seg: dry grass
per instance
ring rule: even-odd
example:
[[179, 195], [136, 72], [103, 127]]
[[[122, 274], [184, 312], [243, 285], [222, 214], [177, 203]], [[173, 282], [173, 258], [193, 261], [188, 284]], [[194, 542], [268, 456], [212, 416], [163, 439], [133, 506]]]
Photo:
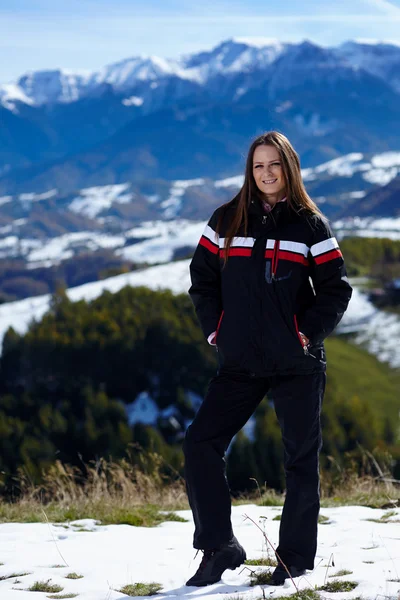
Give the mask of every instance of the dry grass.
[[32, 574], [30, 573], [24, 572], [22, 573], [13, 573], [9, 575], [0, 576], [0, 581], [3, 581], [9, 579], [21, 577], [26, 576]]
[[56, 584], [52, 584], [50, 579], [46, 581], [38, 581], [36, 582], [28, 588], [27, 587], [27, 591], [36, 592], [45, 592], [54, 594], [63, 591], [62, 587]]
[[50, 522], [61, 523], [87, 518], [95, 519], [103, 524], [119, 523], [141, 526], [153, 526], [165, 520], [184, 521], [170, 511], [189, 508], [183, 479], [172, 474], [166, 476], [163, 472], [164, 465], [161, 456], [149, 453], [143, 459], [143, 465], [134, 465], [125, 459], [118, 462], [100, 460], [93, 464], [86, 465], [86, 475], [84, 479], [80, 470], [57, 461], [44, 475], [43, 483], [39, 486], [32, 485], [21, 475], [19, 482], [21, 493], [19, 501], [11, 503], [0, 500], [0, 522], [36, 522], [45, 520], [43, 509]]
[[162, 585], [157, 583], [136, 583], [134, 584], [129, 584], [120, 589], [119, 592], [125, 594], [129, 596], [148, 596], [155, 595], [162, 589]]
[[[136, 464], [124, 459], [117, 462], [102, 460], [85, 466], [85, 474], [79, 469], [56, 462], [44, 475], [41, 486], [34, 486], [21, 474], [17, 485], [21, 492], [19, 500], [14, 502], [0, 501], [0, 522], [41, 522], [47, 519], [53, 523], [62, 523], [87, 518], [95, 519], [99, 524], [120, 523], [141, 526], [153, 526], [167, 520], [183, 521], [172, 511], [189, 509], [184, 481], [157, 453], [142, 453], [140, 463]], [[336, 476], [335, 485], [322, 476], [322, 495], [321, 506], [326, 507], [344, 505], [361, 505], [390, 508], [395, 506], [400, 496], [400, 486], [380, 480], [369, 475], [360, 478], [352, 471], [341, 472], [341, 477]], [[237, 506], [253, 503], [263, 506], [283, 506], [285, 496], [263, 486], [252, 493], [233, 498], [232, 503]], [[91, 530], [81, 528], [82, 532]]]

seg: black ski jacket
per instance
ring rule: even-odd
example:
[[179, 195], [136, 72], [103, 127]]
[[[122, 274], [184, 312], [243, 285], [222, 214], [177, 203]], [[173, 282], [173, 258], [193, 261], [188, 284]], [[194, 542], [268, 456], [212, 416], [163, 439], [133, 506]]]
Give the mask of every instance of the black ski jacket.
[[[190, 265], [191, 285], [189, 292], [205, 337], [217, 330], [216, 341], [220, 365], [228, 368], [244, 370], [256, 376], [267, 376], [275, 374], [298, 374], [325, 371], [326, 363], [323, 341], [334, 329], [341, 319], [351, 298], [352, 290], [347, 278], [342, 254], [327, 220], [302, 209], [297, 212], [289, 207], [287, 201], [276, 204], [270, 213], [265, 213], [258, 199], [251, 201], [248, 211], [248, 229], [246, 237], [243, 229], [238, 232], [230, 249], [227, 264], [223, 265], [225, 233], [237, 207], [237, 200], [215, 210], [199, 242]], [[304, 334], [311, 340], [308, 347], [303, 346], [299, 332]], [[218, 237], [215, 227], [222, 212], [222, 224]]]

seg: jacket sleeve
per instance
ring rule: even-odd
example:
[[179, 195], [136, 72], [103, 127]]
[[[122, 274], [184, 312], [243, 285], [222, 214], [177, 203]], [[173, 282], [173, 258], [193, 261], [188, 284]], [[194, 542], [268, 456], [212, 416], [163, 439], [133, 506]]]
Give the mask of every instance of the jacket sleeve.
[[216, 331], [222, 310], [220, 265], [219, 252], [219, 240], [215, 230], [218, 218], [216, 212], [212, 216], [207, 225], [199, 241], [190, 265], [191, 286], [189, 290], [189, 294], [194, 305], [197, 316], [204, 335], [207, 340], [210, 334]]
[[310, 275], [313, 283], [315, 297], [313, 305], [302, 314], [299, 323], [299, 330], [309, 338], [311, 345], [320, 344], [337, 326], [346, 310], [352, 294], [352, 289], [349, 283], [342, 254], [336, 239], [327, 220], [317, 217], [312, 224], [314, 234], [309, 256], [311, 267]]

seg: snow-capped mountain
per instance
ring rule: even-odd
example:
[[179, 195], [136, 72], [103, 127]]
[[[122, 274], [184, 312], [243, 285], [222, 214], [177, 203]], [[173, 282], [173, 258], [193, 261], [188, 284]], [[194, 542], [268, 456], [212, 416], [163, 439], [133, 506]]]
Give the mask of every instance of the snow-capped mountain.
[[349, 41], [338, 47], [335, 51], [336, 55], [345, 58], [354, 69], [361, 69], [379, 78], [387, 80], [395, 91], [400, 92], [400, 45], [396, 45], [388, 43], [371, 43], [360, 41]]
[[273, 75], [280, 79], [282, 70], [295, 77], [285, 79], [286, 85], [296, 85], [296, 79], [302, 78], [302, 70], [315, 71], [315, 67], [326, 72], [350, 69], [355, 72], [362, 70], [390, 84], [396, 91], [400, 92], [400, 46], [382, 42], [374, 44], [352, 41], [347, 42], [337, 47], [323, 48], [314, 43], [306, 41], [296, 44], [267, 39], [235, 38], [223, 42], [209, 51], [184, 55], [176, 60], [154, 56], [139, 56], [126, 59], [106, 66], [96, 72], [88, 73], [74, 73], [64, 69], [45, 71], [28, 72], [11, 84], [0, 86], [0, 97], [9, 102], [13, 99], [36, 105], [73, 102], [94, 91], [99, 86], [110, 85], [115, 92], [123, 93], [132, 89], [140, 82], [156, 82], [164, 78], [174, 77], [207, 86], [213, 78], [221, 76], [225, 78], [238, 73], [265, 71], [273, 65]]
[[253, 41], [239, 38], [225, 41], [209, 51], [186, 55], [174, 60], [152, 56], [131, 58], [109, 65], [95, 73], [74, 73], [64, 70], [34, 72], [23, 75], [17, 82], [0, 86], [0, 194], [43, 193], [56, 188], [63, 194], [75, 194], [82, 188], [138, 182], [144, 179], [189, 180], [201, 178], [222, 179], [234, 176], [243, 170], [243, 160], [252, 137], [268, 129], [279, 129], [291, 139], [300, 155], [303, 167], [312, 167], [349, 153], [380, 153], [400, 150], [400, 96], [398, 80], [400, 65], [400, 47], [388, 44], [369, 45], [353, 42], [334, 48], [324, 48], [307, 41], [297, 44], [266, 40]]

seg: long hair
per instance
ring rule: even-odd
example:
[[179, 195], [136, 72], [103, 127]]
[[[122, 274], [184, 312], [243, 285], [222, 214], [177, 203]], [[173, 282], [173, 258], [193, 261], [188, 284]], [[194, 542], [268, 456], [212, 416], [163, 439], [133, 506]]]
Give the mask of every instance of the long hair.
[[[286, 200], [290, 208], [297, 212], [301, 209], [306, 209], [308, 213], [323, 216], [320, 210], [307, 193], [301, 175], [299, 157], [287, 137], [276, 131], [269, 131], [256, 138], [251, 145], [247, 156], [244, 181], [243, 185], [239, 193], [229, 202], [222, 206], [226, 209], [238, 200], [236, 211], [229, 225], [225, 235], [224, 252], [224, 264], [226, 264], [233, 239], [242, 225], [244, 229], [244, 235], [247, 236], [248, 224], [248, 209], [252, 199], [262, 200], [262, 193], [257, 186], [253, 174], [253, 157], [256, 147], [263, 145], [269, 145], [275, 147], [280, 156], [285, 184]], [[216, 229], [218, 235], [219, 233], [226, 210], [222, 210]]]

